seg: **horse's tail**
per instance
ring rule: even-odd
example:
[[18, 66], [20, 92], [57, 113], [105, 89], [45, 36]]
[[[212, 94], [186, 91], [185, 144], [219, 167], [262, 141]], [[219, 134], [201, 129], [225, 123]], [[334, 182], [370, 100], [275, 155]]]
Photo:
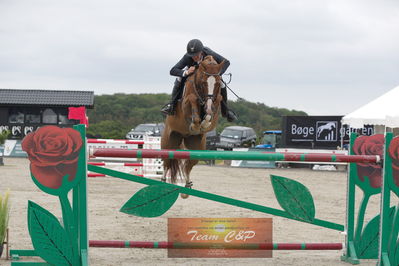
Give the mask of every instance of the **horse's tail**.
[[176, 182], [178, 174], [179, 175], [181, 175], [180, 163], [178, 159], [165, 159], [164, 163], [165, 165], [165, 173], [166, 175], [169, 171], [171, 177], [171, 181], [174, 185]]

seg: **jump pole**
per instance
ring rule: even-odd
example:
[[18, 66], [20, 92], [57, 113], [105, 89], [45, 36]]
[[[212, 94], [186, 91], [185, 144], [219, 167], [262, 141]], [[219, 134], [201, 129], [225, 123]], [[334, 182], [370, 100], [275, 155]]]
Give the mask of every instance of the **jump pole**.
[[174, 159], [206, 160], [216, 160], [220, 159], [229, 160], [241, 160], [274, 161], [298, 161], [321, 162], [337, 162], [360, 163], [381, 163], [381, 158], [377, 155], [351, 155], [329, 154], [285, 153], [262, 152], [256, 151], [247, 151], [243, 152], [237, 151], [205, 151], [193, 150], [189, 151], [179, 150], [161, 150], [139, 149], [128, 150], [124, 149], [90, 149], [89, 156], [96, 157], [108, 157], [131, 158], [151, 158]]
[[[135, 174], [136, 176], [148, 178], [160, 178], [163, 176], [161, 175], [153, 174], [149, 174], [143, 175]], [[92, 173], [88, 173], [87, 176], [88, 177], [92, 178], [99, 177], [107, 177], [107, 175], [103, 174]]]
[[142, 163], [128, 163], [108, 162], [89, 162], [87, 163], [91, 165], [102, 166], [119, 166], [136, 167], [142, 167], [145, 165]]
[[[88, 177], [92, 178], [97, 177], [105, 177], [108, 175], [102, 174], [92, 173], [88, 173], [87, 176]], [[147, 176], [135, 174], [136, 176], [145, 177]]]
[[87, 143], [92, 144], [133, 144], [142, 145], [146, 142], [142, 141], [125, 140], [121, 139], [87, 139]]
[[[89, 162], [86, 164], [90, 165], [101, 166], [106, 166], [110, 167], [114, 166], [133, 167], [145, 167], [142, 170], [146, 171], [146, 166], [154, 166], [158, 167], [161, 165], [153, 164], [146, 165], [142, 163], [131, 163], [107, 162]], [[163, 176], [159, 174], [158, 174], [136, 174], [134, 175], [150, 178], [159, 178]], [[88, 172], [87, 177], [106, 177], [106, 175], [104, 174], [93, 173], [89, 173]]]
[[246, 250], [340, 250], [344, 247], [342, 243], [257, 243], [235, 244], [213, 243], [192, 243], [174, 242], [160, 241], [156, 242], [140, 241], [130, 241], [108, 240], [89, 240], [89, 247], [106, 248], [138, 248], [161, 249], [207, 249], [212, 248]]

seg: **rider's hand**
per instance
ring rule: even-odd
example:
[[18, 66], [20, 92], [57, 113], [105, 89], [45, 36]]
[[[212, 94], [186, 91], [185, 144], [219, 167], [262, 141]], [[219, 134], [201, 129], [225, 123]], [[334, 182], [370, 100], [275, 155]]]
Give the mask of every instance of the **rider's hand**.
[[195, 68], [196, 67], [192, 66], [187, 70], [187, 75], [188, 75], [192, 74], [195, 70]]

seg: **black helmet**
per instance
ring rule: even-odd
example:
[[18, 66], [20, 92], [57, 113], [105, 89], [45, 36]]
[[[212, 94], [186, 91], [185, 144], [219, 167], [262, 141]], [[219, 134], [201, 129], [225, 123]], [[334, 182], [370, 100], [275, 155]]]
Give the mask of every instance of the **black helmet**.
[[201, 41], [197, 39], [193, 39], [189, 41], [187, 45], [187, 55], [192, 56], [194, 56], [203, 50], [203, 45]]

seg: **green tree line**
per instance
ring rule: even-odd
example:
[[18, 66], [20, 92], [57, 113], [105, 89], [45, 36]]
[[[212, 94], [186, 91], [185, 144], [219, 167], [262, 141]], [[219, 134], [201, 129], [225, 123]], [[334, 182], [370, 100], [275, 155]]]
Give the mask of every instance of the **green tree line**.
[[[170, 100], [170, 95], [166, 94], [126, 94], [119, 93], [111, 95], [96, 95], [94, 101], [94, 109], [88, 109], [89, 122], [88, 135], [99, 138], [124, 139], [127, 132], [141, 123], [159, 123], [164, 121], [164, 117], [160, 112], [161, 107]], [[253, 127], [260, 137], [263, 130], [281, 129], [282, 116], [293, 115], [307, 115], [304, 111], [290, 110], [283, 108], [270, 107], [262, 103], [255, 103], [244, 100], [229, 101], [229, 106], [238, 114], [239, 119], [233, 123], [229, 123], [226, 119], [220, 117], [217, 132], [220, 133], [224, 127], [234, 125]]]

